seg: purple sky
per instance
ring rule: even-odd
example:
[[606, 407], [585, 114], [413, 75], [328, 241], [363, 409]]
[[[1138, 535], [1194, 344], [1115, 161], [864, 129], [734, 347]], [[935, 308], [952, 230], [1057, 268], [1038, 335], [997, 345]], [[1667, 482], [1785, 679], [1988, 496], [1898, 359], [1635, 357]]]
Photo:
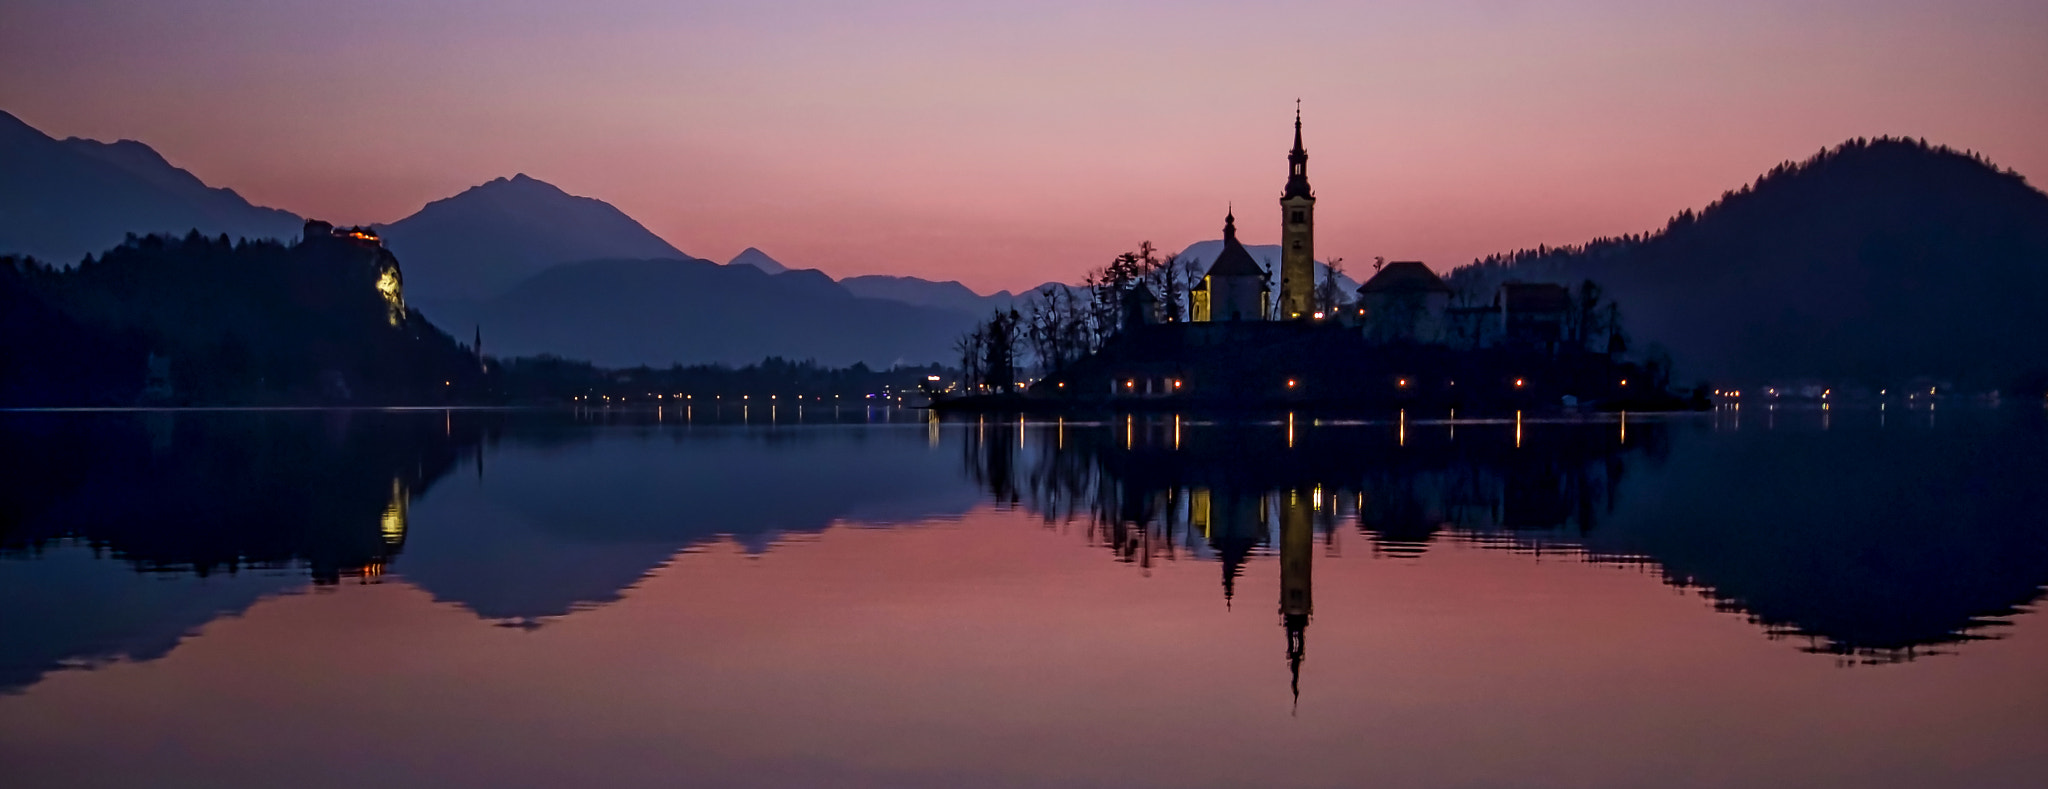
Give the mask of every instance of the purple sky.
[[235, 188], [253, 201], [342, 222], [392, 221], [469, 186], [518, 171], [615, 204], [688, 253], [721, 261], [747, 246], [836, 275], [888, 273], [959, 279], [983, 291], [1069, 279], [1148, 238], [1169, 249], [1218, 235], [1225, 204], [1235, 201], [1247, 242], [1275, 242], [1294, 98], [1304, 99], [1311, 177], [1319, 193], [1318, 251], [1363, 265], [1373, 257], [1422, 259], [1442, 271], [1485, 253], [1651, 229], [1770, 168], [1853, 136], [1906, 135], [1979, 151], [2036, 179], [2048, 178], [2048, 4], [2038, 0], [1807, 2], [1185, 2], [881, 3], [466, 0], [440, 3], [195, 0], [9, 0], [0, 14], [0, 106], [52, 135], [141, 139], [211, 183]]

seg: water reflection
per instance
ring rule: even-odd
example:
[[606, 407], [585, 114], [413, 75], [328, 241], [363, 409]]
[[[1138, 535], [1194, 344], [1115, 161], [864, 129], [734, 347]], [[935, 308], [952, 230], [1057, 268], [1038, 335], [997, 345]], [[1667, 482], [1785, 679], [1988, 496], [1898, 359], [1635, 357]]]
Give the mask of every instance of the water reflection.
[[52, 668], [159, 658], [199, 626], [270, 596], [313, 586], [377, 582], [389, 573], [494, 623], [525, 628], [612, 602], [674, 556], [712, 540], [733, 539], [752, 551], [836, 525], [885, 525], [958, 516], [981, 498], [927, 442], [923, 425], [889, 409], [826, 409], [774, 431], [745, 425], [738, 409], [712, 409], [679, 423], [658, 412], [511, 413], [478, 411], [3, 414], [0, 431], [9, 449], [0, 466], [0, 561], [0, 595], [15, 612], [0, 622], [0, 692], [29, 685]]
[[378, 420], [372, 428], [360, 429], [356, 413], [331, 412], [316, 414], [223, 414], [94, 418], [69, 415], [10, 415], [5, 422], [9, 450], [0, 495], [7, 509], [0, 516], [0, 547], [29, 552], [57, 540], [71, 540], [146, 572], [188, 572], [201, 576], [297, 566], [320, 585], [374, 575], [405, 548], [408, 501], [443, 475], [482, 438], [477, 427], [445, 428], [441, 419]]
[[[1170, 416], [1089, 422], [986, 419], [944, 424], [894, 409], [815, 409], [764, 427], [746, 407], [521, 414], [458, 411], [0, 415], [0, 594], [11, 610], [0, 626], [0, 691], [25, 687], [55, 668], [161, 657], [197, 628], [270, 596], [396, 577], [491, 624], [530, 629], [614, 602], [676, 557], [725, 539], [756, 555], [834, 527], [941, 523], [990, 500], [1082, 534], [1111, 558], [1148, 573], [1163, 562], [1214, 562], [1220, 605], [1273, 610], [1297, 692], [1315, 607], [1314, 565], [1341, 556], [1427, 565], [1431, 548], [1449, 540], [1535, 556], [1640, 567], [1803, 649], [1855, 661], [1900, 661], [1991, 636], [2038, 599], [2048, 578], [2048, 433], [2039, 414], [1954, 413], [1935, 426], [1886, 422], [1884, 412], [1790, 411], [1744, 426], [1735, 411], [1694, 419], [1448, 421], [1403, 413], [1383, 423], [1332, 422], [1297, 414], [1249, 425]], [[1242, 583], [1252, 562], [1278, 565], [1277, 589], [1250, 590]]]
[[1235, 602], [1240, 569], [1253, 556], [1279, 554], [1281, 611], [1291, 665], [1300, 667], [1311, 607], [1311, 544], [1334, 556], [1347, 529], [1363, 537], [1373, 557], [1413, 561], [1439, 540], [1459, 540], [1504, 550], [1650, 568], [1673, 586], [1699, 592], [1721, 611], [1743, 615], [1771, 637], [1850, 661], [1898, 662], [1988, 637], [2040, 598], [2048, 577], [2047, 454], [2039, 415], [1986, 412], [1937, 430], [1885, 430], [1876, 411], [1851, 417], [1814, 409], [1743, 434], [1736, 414], [1672, 420], [1628, 416], [1583, 420], [1416, 421], [1404, 413], [1385, 423], [1322, 422], [1291, 414], [1263, 424], [1217, 424], [1166, 416], [995, 429], [975, 423], [963, 454], [968, 473], [996, 499], [1036, 513], [1048, 524], [1085, 523], [1087, 538], [1140, 568], [1188, 557], [1218, 561], [1225, 604]]

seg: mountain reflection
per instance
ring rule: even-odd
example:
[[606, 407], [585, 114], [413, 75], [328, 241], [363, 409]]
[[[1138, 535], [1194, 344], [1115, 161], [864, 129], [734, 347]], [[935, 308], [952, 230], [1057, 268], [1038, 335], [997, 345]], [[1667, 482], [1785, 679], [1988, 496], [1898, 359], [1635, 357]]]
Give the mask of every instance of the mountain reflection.
[[1744, 431], [1734, 418], [1657, 420], [1638, 417], [1580, 422], [1409, 420], [1403, 415], [1387, 423], [1327, 423], [1296, 416], [1253, 425], [1200, 422], [1181, 417], [1126, 417], [1103, 423], [973, 422], [964, 448], [967, 472], [997, 500], [1037, 513], [1049, 524], [1079, 523], [1118, 560], [1144, 566], [1185, 557], [1218, 561], [1225, 603], [1241, 598], [1238, 577], [1250, 556], [1278, 554], [1281, 569], [1280, 616], [1297, 672], [1311, 609], [1312, 543], [1331, 556], [1340, 550], [1339, 530], [1356, 528], [1378, 558], [1417, 560], [1437, 540], [1458, 540], [1506, 550], [1655, 568], [1666, 583], [1692, 590], [1805, 650], [1861, 661], [1903, 660], [1995, 634], [1995, 628], [2039, 598], [2048, 579], [2047, 453], [2040, 413], [1959, 415], [1939, 430], [1884, 425], [1875, 412], [1858, 429], [1844, 429], [1834, 414], [1788, 414]]
[[[960, 515], [981, 497], [930, 444], [922, 424], [880, 411], [774, 414], [780, 424], [751, 425], [757, 413], [707, 411], [674, 421], [667, 413], [427, 411], [395, 412], [308, 411], [0, 414], [0, 434], [10, 449], [0, 464], [0, 558], [0, 594], [14, 612], [0, 622], [0, 691], [26, 686], [54, 667], [161, 657], [187, 634], [219, 616], [238, 614], [265, 597], [316, 585], [376, 581], [388, 573], [487, 620], [522, 627], [611, 602], [678, 553], [723, 538], [757, 553], [789, 535], [820, 532], [836, 524], [889, 524]], [[818, 422], [881, 424], [820, 429]]]
[[[751, 554], [837, 526], [917, 524], [957, 517], [992, 499], [1064, 528], [1074, 523], [1111, 558], [1148, 571], [1164, 561], [1214, 562], [1224, 605], [1274, 611], [1287, 662], [1298, 677], [1315, 615], [1344, 615], [1345, 601], [1314, 598], [1315, 564], [1337, 557], [1427, 564], [1442, 541], [1646, 568], [1804, 649], [1852, 660], [1897, 661], [1989, 636], [2040, 598], [2048, 569], [2048, 429], [2040, 412], [1944, 412], [1938, 428], [1918, 415], [1779, 413], [1742, 423], [1731, 414], [1674, 420], [1323, 422], [1304, 417], [1244, 425], [1159, 416], [1092, 423], [983, 420], [941, 425], [906, 412], [778, 413], [765, 425], [743, 407], [734, 413], [315, 412], [0, 414], [0, 600], [0, 692], [25, 687], [56, 667], [159, 658], [208, 621], [304, 588], [396, 578], [490, 623], [527, 628], [613, 602], [677, 555], [725, 539]], [[1243, 578], [1253, 560], [1277, 564], [1278, 588], [1253, 589]]]

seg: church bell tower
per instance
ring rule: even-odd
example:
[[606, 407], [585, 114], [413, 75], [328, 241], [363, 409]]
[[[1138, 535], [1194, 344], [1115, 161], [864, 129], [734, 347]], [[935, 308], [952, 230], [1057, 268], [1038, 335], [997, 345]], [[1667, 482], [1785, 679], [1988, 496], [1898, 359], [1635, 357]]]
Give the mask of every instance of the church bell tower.
[[1280, 202], [1282, 210], [1282, 253], [1279, 319], [1296, 320], [1310, 317], [1314, 311], [1315, 272], [1313, 230], [1313, 216], [1315, 199], [1306, 174], [1307, 155], [1302, 140], [1302, 126], [1298, 101], [1294, 145], [1289, 155], [1290, 173]]

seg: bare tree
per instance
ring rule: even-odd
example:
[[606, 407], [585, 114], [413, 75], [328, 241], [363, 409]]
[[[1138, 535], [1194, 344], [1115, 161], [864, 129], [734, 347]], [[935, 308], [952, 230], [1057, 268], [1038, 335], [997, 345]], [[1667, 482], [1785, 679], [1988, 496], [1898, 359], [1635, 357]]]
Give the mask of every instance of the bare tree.
[[1616, 302], [1608, 301], [1602, 325], [1606, 334], [1606, 352], [1612, 361], [1618, 361], [1628, 351], [1629, 342], [1623, 328], [1620, 308]]
[[1019, 371], [1017, 363], [1022, 319], [1020, 313], [1014, 309], [1004, 311], [999, 309], [976, 332], [982, 336], [981, 353], [981, 377], [983, 384], [993, 391], [1007, 393], [1015, 390]]
[[1602, 291], [1599, 285], [1589, 279], [1582, 281], [1573, 297], [1573, 311], [1567, 316], [1569, 339], [1573, 346], [1583, 350], [1592, 350], [1595, 337], [1600, 333]]
[[985, 381], [984, 369], [982, 364], [986, 343], [986, 324], [977, 324], [974, 329], [961, 337], [956, 343], [956, 349], [961, 355], [962, 384], [964, 392], [972, 394], [981, 391]]
[[1325, 266], [1323, 276], [1315, 292], [1314, 309], [1334, 318], [1337, 311], [1347, 303], [1340, 281], [1344, 274], [1342, 263], [1344, 258], [1332, 256]]
[[1024, 334], [1040, 370], [1047, 375], [1057, 372], [1094, 350], [1092, 331], [1084, 311], [1078, 308], [1077, 299], [1070, 288], [1059, 286], [1042, 291], [1031, 307]]

